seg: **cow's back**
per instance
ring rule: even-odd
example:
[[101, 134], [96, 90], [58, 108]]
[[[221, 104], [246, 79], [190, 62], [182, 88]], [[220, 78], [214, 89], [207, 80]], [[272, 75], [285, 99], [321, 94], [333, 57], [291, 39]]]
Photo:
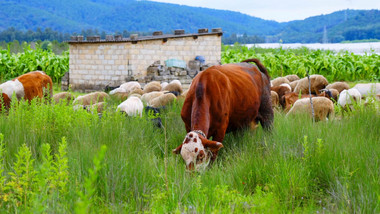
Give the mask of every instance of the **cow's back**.
[[262, 92], [264, 84], [263, 76], [256, 66], [246, 63], [230, 64], [211, 67], [197, 75], [194, 79], [190, 88], [182, 109], [181, 115], [187, 130], [194, 129], [194, 123], [201, 123], [197, 117], [198, 111], [202, 111], [203, 114], [208, 114], [209, 118], [204, 119], [209, 127], [209, 136], [213, 136], [213, 132], [215, 132], [222, 126], [228, 126], [227, 131], [235, 130], [249, 124], [257, 117], [260, 105]]
[[33, 71], [35, 72], [30, 72], [22, 75], [16, 78], [18, 80], [23, 84], [25, 96], [24, 97], [25, 100], [31, 100], [35, 97], [39, 97], [42, 98], [45, 94], [45, 96], [52, 97], [52, 83], [53, 85], [51, 78], [43, 72], [41, 71]]

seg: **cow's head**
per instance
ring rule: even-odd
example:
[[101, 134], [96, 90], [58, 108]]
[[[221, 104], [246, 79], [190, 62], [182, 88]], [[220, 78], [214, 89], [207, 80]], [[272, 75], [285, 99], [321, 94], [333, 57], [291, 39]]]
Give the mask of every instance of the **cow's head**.
[[215, 159], [219, 149], [223, 147], [223, 144], [219, 142], [208, 140], [204, 134], [200, 131], [190, 131], [186, 136], [182, 144], [172, 151], [176, 154], [181, 154], [181, 155], [185, 162], [187, 170], [197, 170], [204, 169], [209, 165], [210, 161]]

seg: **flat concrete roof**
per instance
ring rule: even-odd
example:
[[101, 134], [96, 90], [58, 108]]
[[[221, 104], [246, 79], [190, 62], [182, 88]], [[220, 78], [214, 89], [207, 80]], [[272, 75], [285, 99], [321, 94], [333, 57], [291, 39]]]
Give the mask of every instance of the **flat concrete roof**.
[[112, 37], [112, 39], [102, 39], [101, 40], [99, 36], [88, 36], [85, 41], [85, 38], [81, 41], [70, 39], [72, 40], [66, 41], [70, 44], [92, 43], [120, 43], [129, 42], [136, 43], [140, 41], [157, 40], [166, 40], [171, 38], [175, 38], [192, 37], [195, 39], [200, 36], [215, 35], [220, 36], [224, 35], [220, 28], [216, 30], [212, 29], [216, 32], [195, 33], [193, 34], [168, 34], [156, 35], [142, 36], [138, 36], [134, 38], [131, 38], [133, 34], [128, 38], [121, 38], [115, 39], [115, 37]]

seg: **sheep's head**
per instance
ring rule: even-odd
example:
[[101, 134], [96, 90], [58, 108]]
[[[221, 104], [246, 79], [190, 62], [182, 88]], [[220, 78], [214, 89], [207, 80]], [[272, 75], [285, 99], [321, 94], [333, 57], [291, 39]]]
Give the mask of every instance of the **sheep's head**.
[[209, 165], [210, 161], [215, 159], [219, 149], [223, 147], [223, 144], [219, 142], [213, 141], [207, 139], [203, 132], [197, 131], [190, 131], [186, 136], [182, 144], [172, 151], [176, 154], [181, 154], [181, 155], [185, 162], [187, 170], [197, 170], [205, 169]]

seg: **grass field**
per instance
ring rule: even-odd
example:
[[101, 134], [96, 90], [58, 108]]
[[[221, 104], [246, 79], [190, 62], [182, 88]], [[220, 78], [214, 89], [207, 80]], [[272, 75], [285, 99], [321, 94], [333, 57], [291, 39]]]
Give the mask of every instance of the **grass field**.
[[171, 153], [183, 140], [186, 133], [180, 114], [182, 104], [180, 100], [161, 115], [166, 129], [154, 128], [147, 115], [142, 118], [128, 118], [115, 111], [115, 105], [111, 102], [101, 118], [84, 110], [73, 111], [72, 106], [44, 104], [34, 102], [30, 105], [23, 103], [14, 103], [9, 112], [3, 112], [0, 117], [0, 128], [2, 147], [0, 154], [0, 212], [67, 213], [132, 213], [136, 212], [159, 213], [286, 213], [290, 212], [299, 213], [376, 213], [380, 212], [380, 124], [379, 105], [361, 107], [355, 111], [327, 122], [312, 123], [306, 115], [300, 115], [296, 117], [285, 117], [283, 113], [276, 112], [273, 133], [264, 132], [260, 126], [256, 131], [246, 130], [228, 134], [223, 142], [225, 147], [221, 151], [216, 161], [205, 172], [193, 173], [186, 172], [182, 158]]

